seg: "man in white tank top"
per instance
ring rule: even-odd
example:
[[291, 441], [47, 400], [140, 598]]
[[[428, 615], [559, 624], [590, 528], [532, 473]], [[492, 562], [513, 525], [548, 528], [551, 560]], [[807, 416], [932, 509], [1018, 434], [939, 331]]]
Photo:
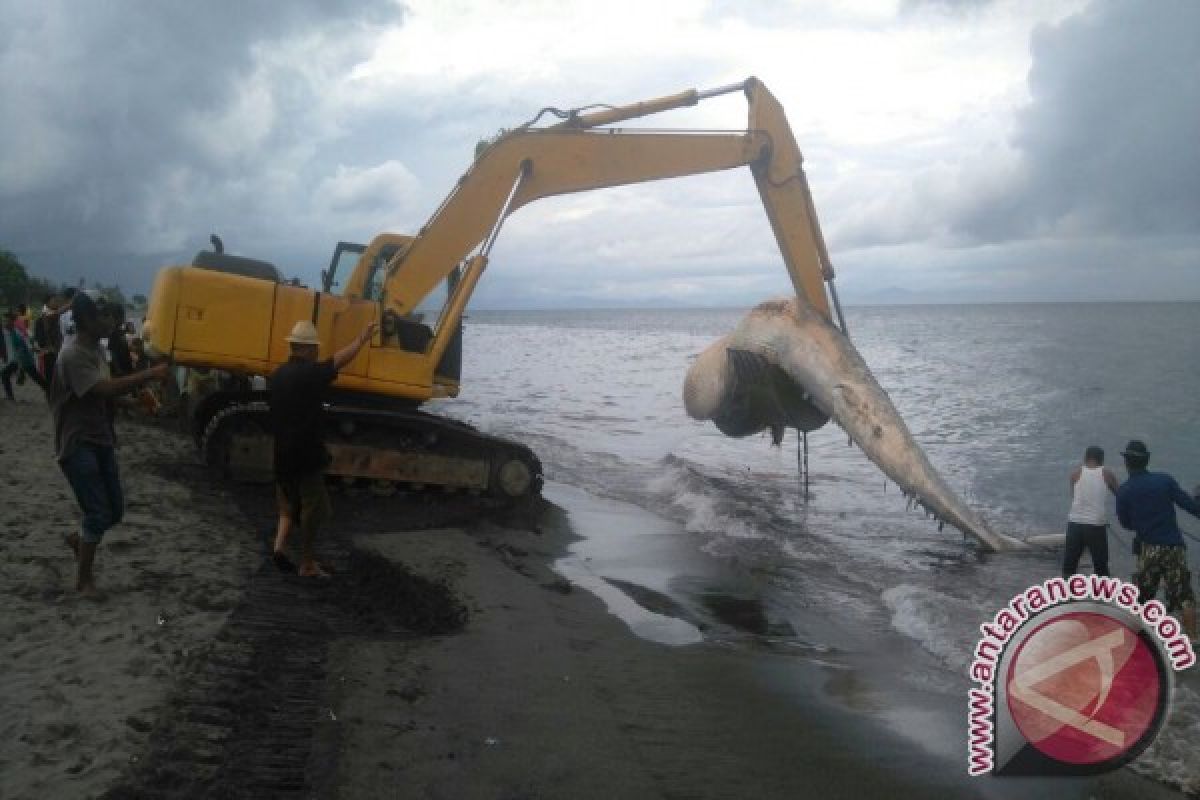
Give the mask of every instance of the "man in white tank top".
[[1103, 465], [1104, 453], [1099, 446], [1089, 446], [1085, 452], [1084, 463], [1073, 470], [1069, 476], [1072, 501], [1069, 513], [1062, 570], [1064, 579], [1076, 573], [1080, 558], [1085, 548], [1089, 551], [1095, 573], [1099, 575], [1108, 576], [1107, 499], [1109, 493], [1116, 494], [1118, 484], [1115, 474]]

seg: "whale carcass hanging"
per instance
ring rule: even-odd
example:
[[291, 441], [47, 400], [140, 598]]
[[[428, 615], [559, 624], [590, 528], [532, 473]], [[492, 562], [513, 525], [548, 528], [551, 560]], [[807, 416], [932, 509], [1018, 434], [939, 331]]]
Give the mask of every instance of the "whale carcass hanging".
[[797, 296], [763, 303], [753, 309], [731, 333], [717, 340], [700, 354], [687, 373], [683, 393], [686, 410], [693, 418], [713, 421], [726, 435], [743, 436], [770, 429], [776, 432], [787, 426], [810, 432], [833, 418], [881, 470], [937, 519], [949, 523], [994, 551], [1022, 548], [1025, 543], [991, 530], [952, 490], [929, 461], [849, 338], [810, 304]]

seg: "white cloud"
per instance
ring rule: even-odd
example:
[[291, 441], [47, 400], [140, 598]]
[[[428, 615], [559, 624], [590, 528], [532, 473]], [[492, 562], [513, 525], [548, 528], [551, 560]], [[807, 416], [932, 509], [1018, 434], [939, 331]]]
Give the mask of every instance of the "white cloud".
[[[318, 209], [344, 215], [367, 213], [377, 215], [381, 212], [396, 215], [410, 208], [419, 188], [418, 181], [409, 169], [399, 161], [390, 160], [380, 164], [366, 167], [338, 165], [333, 175], [321, 181], [315, 194], [315, 204]], [[383, 211], [392, 208], [391, 212]]]

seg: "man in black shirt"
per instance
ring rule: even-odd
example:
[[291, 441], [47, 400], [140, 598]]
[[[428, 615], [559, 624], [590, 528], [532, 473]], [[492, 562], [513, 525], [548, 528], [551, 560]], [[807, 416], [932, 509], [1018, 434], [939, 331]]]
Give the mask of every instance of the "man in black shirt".
[[318, 361], [319, 339], [316, 327], [309, 321], [296, 322], [288, 338], [291, 354], [288, 362], [275, 371], [270, 380], [270, 404], [274, 433], [274, 458], [279, 518], [274, 546], [274, 561], [282, 569], [290, 569], [291, 565], [285, 554], [286, 544], [294, 524], [298, 519], [301, 531], [301, 559], [297, 573], [307, 577], [327, 577], [327, 573], [315, 562], [313, 547], [317, 528], [331, 513], [323, 475], [327, 460], [322, 438], [322, 408], [324, 393], [336, 378], [339, 370], [351, 362], [378, 328], [372, 323], [353, 341], [328, 360]]

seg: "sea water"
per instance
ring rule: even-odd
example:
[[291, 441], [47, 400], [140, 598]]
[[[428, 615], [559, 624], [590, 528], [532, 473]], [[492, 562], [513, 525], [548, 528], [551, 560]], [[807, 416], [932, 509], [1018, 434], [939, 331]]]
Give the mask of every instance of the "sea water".
[[[1059, 573], [1058, 553], [981, 557], [959, 533], [906, 509], [904, 498], [834, 423], [808, 436], [810, 481], [807, 498], [799, 481], [795, 431], [777, 449], [762, 435], [735, 440], [685, 416], [680, 395], [685, 371], [699, 352], [738, 323], [746, 309], [474, 312], [466, 322], [462, 395], [439, 410], [531, 445], [542, 459], [547, 479], [562, 492], [575, 491], [672, 522], [682, 534], [675, 555], [683, 563], [696, 554], [728, 564], [765, 618], [761, 638], [783, 631], [806, 652], [871, 652], [871, 641], [898, 635], [913, 645], [905, 675], [921, 690], [965, 697], [967, 664], [979, 635], [978, 626], [1027, 586]], [[1200, 304], [1058, 304], [871, 307], [845, 309], [850, 336], [930, 459], [957, 491], [999, 531], [1018, 536], [1063, 531], [1069, 502], [1068, 475], [1088, 445], [1101, 445], [1119, 478], [1125, 478], [1119, 452], [1132, 437], [1148, 442], [1152, 469], [1170, 471], [1188, 491], [1200, 480]], [[1193, 680], [1179, 686], [1168, 727], [1133, 768], [1160, 780], [1200, 792], [1200, 694]], [[1134, 562], [1123, 542], [1130, 535], [1115, 525], [1111, 543], [1113, 574], [1128, 579]], [[1188, 548], [1194, 574], [1200, 574], [1200, 545]], [[1183, 528], [1200, 534], [1200, 521], [1181, 513]], [[690, 588], [703, 600], [704, 580], [699, 576]]]

